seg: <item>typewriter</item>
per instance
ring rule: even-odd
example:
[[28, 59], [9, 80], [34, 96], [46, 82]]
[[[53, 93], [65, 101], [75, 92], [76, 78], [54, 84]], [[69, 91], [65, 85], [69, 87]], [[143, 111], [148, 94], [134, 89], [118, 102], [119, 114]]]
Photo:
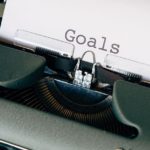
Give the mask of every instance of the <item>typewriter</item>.
[[[148, 51], [148, 40], [141, 39], [141, 37], [148, 38], [148, 26], [149, 21], [145, 18], [149, 15], [144, 13], [149, 10], [149, 2], [144, 3], [138, 0], [136, 4], [122, 0], [122, 3], [117, 1], [112, 2], [108, 0], [105, 2], [96, 0], [92, 1], [77, 0], [76, 2], [65, 0], [63, 2], [56, 0], [29, 0], [7, 0], [1, 7], [5, 7], [0, 29], [0, 129], [0, 150], [58, 150], [62, 149], [69, 150], [149, 150], [150, 130], [149, 132], [150, 121], [149, 117], [150, 99], [150, 69]], [[139, 27], [145, 25], [145, 29]], [[102, 31], [101, 35], [96, 31]], [[128, 19], [129, 23], [124, 24]], [[100, 9], [102, 14], [98, 14]], [[126, 30], [121, 28], [126, 26]], [[137, 41], [133, 41], [135, 37]], [[117, 25], [119, 22], [120, 28]], [[144, 53], [144, 56], [140, 55]]]

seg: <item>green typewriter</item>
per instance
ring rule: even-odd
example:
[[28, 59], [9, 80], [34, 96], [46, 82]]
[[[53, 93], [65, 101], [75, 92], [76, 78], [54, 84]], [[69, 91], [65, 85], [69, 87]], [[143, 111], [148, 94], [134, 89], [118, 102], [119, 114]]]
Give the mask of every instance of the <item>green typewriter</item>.
[[[61, 39], [61, 32], [59, 29], [60, 37], [48, 36], [49, 34], [56, 35], [57, 30], [57, 22], [62, 21], [62, 27], [60, 23], [58, 28], [64, 27], [63, 22], [66, 18], [56, 18], [62, 10], [76, 16], [79, 12], [74, 9], [70, 6], [85, 8], [90, 6], [89, 3], [93, 5], [97, 8], [93, 2], [104, 5], [104, 1], [80, 2], [83, 6], [75, 3], [68, 0], [64, 0], [64, 3], [57, 0], [55, 2], [52, 0], [48, 1], [34, 0], [7, 0], [5, 2], [5, 10], [1, 20], [0, 35], [0, 150], [58, 150], [62, 149], [67, 150], [150, 150], [150, 133], [149, 129], [150, 125], [150, 115], [149, 111], [150, 105], [150, 64], [123, 57], [118, 54], [121, 50], [122, 41], [120, 44], [113, 43], [110, 50], [106, 49], [108, 38], [103, 36], [100, 48], [100, 52], [94, 51], [93, 48], [97, 47], [96, 38], [92, 37], [88, 38], [85, 34], [79, 34], [76, 30], [70, 29], [63, 33], [65, 40]], [[48, 12], [54, 12], [50, 14], [51, 20], [46, 24], [52, 24], [49, 30], [43, 28], [48, 26], [41, 22], [33, 28], [34, 24], [40, 20], [38, 14], [41, 14], [36, 10], [42, 11], [42, 15], [46, 13], [48, 18]], [[79, 49], [86, 48], [81, 52], [77, 51], [78, 46]], [[138, 2], [133, 8], [139, 8]], [[42, 34], [43, 30], [47, 30], [47, 34]], [[4, 8], [4, 4], [0, 4], [2, 10]], [[148, 7], [142, 3], [142, 8]], [[33, 16], [37, 16], [37, 18], [30, 20]], [[68, 28], [72, 25], [67, 22]], [[116, 2], [121, 8], [122, 4]], [[114, 13], [114, 18], [119, 14]], [[70, 18], [69, 22], [74, 22]], [[82, 28], [83, 23], [79, 24]], [[56, 29], [54, 28], [53, 24], [56, 25]], [[144, 34], [147, 36], [148, 31]], [[74, 27], [78, 28], [78, 24]], [[55, 14], [56, 9], [58, 14]]]

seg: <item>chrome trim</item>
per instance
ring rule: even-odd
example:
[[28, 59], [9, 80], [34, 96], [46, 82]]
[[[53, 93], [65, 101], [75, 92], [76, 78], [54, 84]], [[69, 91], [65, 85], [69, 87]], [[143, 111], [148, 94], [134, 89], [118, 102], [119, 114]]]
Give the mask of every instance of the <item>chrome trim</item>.
[[4, 144], [9, 147], [16, 148], [19, 150], [32, 150], [30, 149], [24, 148], [20, 146], [14, 144], [1, 140], [0, 139], [0, 144]]

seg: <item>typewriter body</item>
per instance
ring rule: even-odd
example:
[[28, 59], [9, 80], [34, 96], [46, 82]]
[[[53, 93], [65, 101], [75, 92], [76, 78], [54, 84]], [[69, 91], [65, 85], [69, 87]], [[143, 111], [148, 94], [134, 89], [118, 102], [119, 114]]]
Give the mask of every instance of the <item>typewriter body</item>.
[[141, 0], [134, 2], [129, 2], [122, 0], [122, 2], [116, 1], [112, 2], [108, 0], [104, 1], [91, 0], [87, 1], [81, 0], [73, 1], [65, 0], [61, 1], [57, 0], [26, 0], [6, 0], [5, 7], [0, 29], [0, 118], [0, 149], [5, 150], [59, 150], [59, 149], [72, 150], [150, 150], [150, 133], [149, 129], [150, 123], [149, 115], [150, 101], [150, 66], [148, 50], [149, 48], [148, 37], [150, 32], [149, 27], [150, 20], [148, 20], [150, 3], [146, 1], [145, 3]]

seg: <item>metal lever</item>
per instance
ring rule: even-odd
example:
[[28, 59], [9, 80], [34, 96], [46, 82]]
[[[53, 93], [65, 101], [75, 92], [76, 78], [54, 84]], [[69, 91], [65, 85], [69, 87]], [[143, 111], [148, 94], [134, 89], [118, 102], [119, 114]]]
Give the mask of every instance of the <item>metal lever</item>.
[[[74, 77], [73, 84], [81, 86], [86, 88], [90, 88], [91, 86], [92, 81], [93, 83], [93, 79], [95, 79], [95, 66], [97, 65], [94, 52], [92, 51], [86, 51], [82, 56], [80, 59], [79, 57], [75, 68], [75, 75]], [[84, 72], [81, 70], [80, 69], [81, 59], [82, 61], [84, 57], [87, 53], [91, 53], [93, 57], [93, 64], [92, 71], [91, 73], [85, 72]]]

